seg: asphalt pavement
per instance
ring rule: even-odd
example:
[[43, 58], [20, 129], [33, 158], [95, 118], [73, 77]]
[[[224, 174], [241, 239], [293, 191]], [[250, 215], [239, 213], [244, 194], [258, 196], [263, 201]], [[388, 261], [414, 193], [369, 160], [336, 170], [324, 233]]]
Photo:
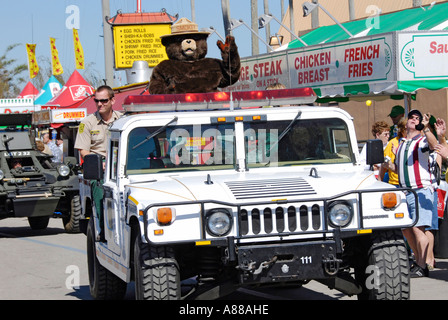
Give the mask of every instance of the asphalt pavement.
[[[51, 219], [49, 226], [46, 230], [34, 231], [29, 228], [27, 219], [22, 218], [0, 219], [0, 300], [90, 300], [88, 281], [86, 247], [86, 237], [82, 234], [68, 234], [64, 232], [61, 219]], [[224, 298], [225, 300], [353, 300], [357, 297], [350, 297], [330, 289], [314, 280], [301, 287], [250, 289], [240, 289], [236, 292]], [[426, 278], [411, 279], [411, 300], [448, 300], [448, 259], [438, 258], [435, 270], [430, 272], [430, 276]], [[129, 286], [128, 293], [125, 299], [133, 299], [133, 286]]]

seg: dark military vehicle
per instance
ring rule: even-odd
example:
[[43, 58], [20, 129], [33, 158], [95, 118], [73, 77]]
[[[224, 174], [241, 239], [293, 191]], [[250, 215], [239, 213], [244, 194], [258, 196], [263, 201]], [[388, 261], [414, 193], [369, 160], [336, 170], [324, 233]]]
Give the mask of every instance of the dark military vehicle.
[[51, 162], [52, 156], [37, 150], [36, 142], [33, 131], [31, 128], [32, 114], [5, 114], [0, 116], [0, 219], [15, 217], [27, 217], [32, 229], [45, 229], [51, 217], [61, 217], [66, 231], [71, 232], [79, 232], [79, 217], [81, 213], [81, 208], [79, 194], [79, 182], [77, 174], [78, 168], [76, 157], [66, 157], [63, 163]]

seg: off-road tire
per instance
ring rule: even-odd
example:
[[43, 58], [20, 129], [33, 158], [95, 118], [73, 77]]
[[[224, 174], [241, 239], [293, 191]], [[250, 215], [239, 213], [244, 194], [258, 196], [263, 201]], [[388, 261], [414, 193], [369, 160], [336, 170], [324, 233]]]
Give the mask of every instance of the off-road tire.
[[28, 217], [28, 221], [30, 226], [32, 230], [42, 230], [46, 229], [49, 223], [50, 216], [39, 216], [37, 217]]
[[140, 232], [135, 232], [134, 251], [134, 264], [135, 286], [135, 298], [138, 300], [179, 300], [181, 296], [180, 274], [178, 265], [172, 248], [165, 246], [153, 246], [142, 242]]
[[364, 258], [366, 258], [365, 263], [360, 263], [358, 267], [363, 265], [362, 270], [355, 270], [363, 290], [363, 292], [357, 297], [362, 300], [368, 299], [371, 300], [406, 300], [410, 299], [410, 278], [408, 252], [401, 232], [400, 230], [387, 230], [375, 232], [371, 235]]
[[70, 205], [70, 215], [69, 217], [65, 217], [62, 219], [65, 231], [69, 233], [79, 233], [80, 231], [80, 224], [79, 226], [81, 216], [82, 214], [82, 210], [80, 196], [76, 195], [71, 198]]
[[90, 219], [87, 229], [87, 256], [88, 264], [89, 286], [91, 295], [94, 299], [101, 300], [118, 300], [123, 298], [126, 292], [127, 286], [126, 282], [125, 282], [119, 278], [100, 264], [96, 256], [94, 224], [93, 219]]

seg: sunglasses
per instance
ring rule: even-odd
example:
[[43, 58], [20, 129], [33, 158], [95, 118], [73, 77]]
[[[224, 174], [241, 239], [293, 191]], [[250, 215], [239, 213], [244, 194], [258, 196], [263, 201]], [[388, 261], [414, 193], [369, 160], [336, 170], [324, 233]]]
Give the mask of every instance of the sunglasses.
[[99, 103], [100, 101], [103, 105], [104, 104], [108, 102], [110, 101], [108, 100], [112, 100], [110, 98], [104, 99], [97, 99], [95, 98], [93, 99], [95, 103]]

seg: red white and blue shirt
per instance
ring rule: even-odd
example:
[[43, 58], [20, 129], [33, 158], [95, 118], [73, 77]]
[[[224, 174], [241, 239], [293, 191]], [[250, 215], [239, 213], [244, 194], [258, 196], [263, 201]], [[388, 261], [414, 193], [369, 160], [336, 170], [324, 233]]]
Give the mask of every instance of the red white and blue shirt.
[[422, 188], [429, 188], [434, 189], [435, 176], [432, 173], [431, 166], [434, 160], [431, 154], [428, 142], [425, 136], [419, 135], [411, 139], [406, 139], [400, 144], [396, 154], [396, 158], [395, 162], [398, 167], [398, 173], [399, 183], [401, 187], [407, 187], [415, 189]]

